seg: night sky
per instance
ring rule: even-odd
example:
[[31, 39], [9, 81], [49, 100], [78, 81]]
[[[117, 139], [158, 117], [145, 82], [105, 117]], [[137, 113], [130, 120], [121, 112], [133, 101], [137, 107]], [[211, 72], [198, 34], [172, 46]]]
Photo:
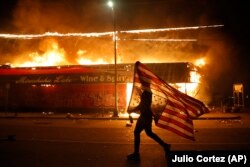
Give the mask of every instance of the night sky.
[[[176, 46], [171, 48], [172, 56], [176, 56], [181, 61], [189, 60], [187, 56], [199, 55], [203, 53], [209, 55], [209, 62], [204, 70], [210, 83], [210, 89], [213, 95], [219, 94], [225, 96], [232, 94], [232, 87], [233, 83], [243, 83], [245, 92], [249, 92], [250, 76], [248, 40], [250, 36], [249, 32], [250, 28], [249, 23], [249, 9], [246, 0], [118, 0], [114, 0], [115, 4], [115, 9], [117, 30], [130, 30], [194, 26], [211, 25], [225, 25], [221, 28], [215, 29], [180, 32], [171, 32], [168, 34], [158, 34], [146, 37], [147, 38], [171, 37], [172, 38], [194, 38], [198, 39], [198, 43], [189, 44], [184, 47]], [[113, 29], [111, 9], [107, 7], [107, 0], [41, 0], [0, 0], [0, 33], [21, 33], [25, 34], [32, 33], [57, 32], [63, 33], [72, 32], [80, 32], [84, 33], [112, 31]], [[11, 50], [3, 46], [0, 49], [0, 62], [3, 63], [10, 57], [7, 52]], [[153, 50], [148, 51], [156, 52], [156, 45], [160, 50], [163, 45], [156, 43], [140, 43], [140, 45], [146, 45]], [[123, 47], [121, 42], [121, 52], [127, 53], [134, 48]], [[164, 55], [168, 55], [169, 49], [165, 49]], [[181, 49], [181, 54], [175, 50]], [[143, 55], [139, 58], [143, 62]], [[3, 45], [5, 41], [0, 39]], [[139, 38], [145, 38], [143, 35]], [[138, 51], [137, 55], [140, 56]]]

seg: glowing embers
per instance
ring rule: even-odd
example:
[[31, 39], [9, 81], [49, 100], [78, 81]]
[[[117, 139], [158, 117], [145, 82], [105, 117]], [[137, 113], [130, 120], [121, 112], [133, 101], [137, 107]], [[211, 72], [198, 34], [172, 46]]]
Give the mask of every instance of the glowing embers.
[[33, 84], [31, 85], [32, 87], [33, 88], [43, 87], [48, 88], [53, 88], [57, 85], [53, 84]]
[[99, 37], [108, 35], [112, 35], [113, 33], [114, 32], [109, 32], [93, 33], [95, 32], [89, 33], [66, 33], [64, 34], [56, 32], [47, 32], [43, 34], [0, 34], [0, 38], [15, 39], [32, 39], [36, 38], [53, 37]]

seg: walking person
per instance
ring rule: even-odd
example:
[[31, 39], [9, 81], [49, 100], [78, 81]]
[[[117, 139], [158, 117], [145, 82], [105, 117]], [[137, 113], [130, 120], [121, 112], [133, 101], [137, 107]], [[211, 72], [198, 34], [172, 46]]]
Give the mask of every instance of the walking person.
[[146, 133], [146, 134], [153, 139], [162, 146], [166, 154], [170, 149], [170, 145], [166, 143], [159, 137], [154, 133], [152, 131], [152, 126], [153, 114], [151, 109], [152, 97], [152, 93], [148, 91], [144, 90], [141, 95], [140, 98], [141, 99], [139, 105], [135, 108], [131, 110], [127, 110], [129, 114], [137, 111], [140, 111], [140, 115], [136, 123], [136, 125], [134, 131], [134, 152], [126, 157], [130, 160], [140, 160], [140, 155], [139, 151], [140, 147], [140, 134], [144, 129]]

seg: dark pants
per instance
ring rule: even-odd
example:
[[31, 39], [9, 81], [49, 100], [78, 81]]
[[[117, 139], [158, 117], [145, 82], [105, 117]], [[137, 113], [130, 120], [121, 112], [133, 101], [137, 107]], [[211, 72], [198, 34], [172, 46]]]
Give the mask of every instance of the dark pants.
[[166, 143], [162, 140], [154, 133], [152, 131], [152, 118], [145, 118], [140, 116], [137, 121], [136, 126], [134, 132], [134, 151], [135, 153], [139, 153], [140, 141], [140, 134], [144, 129], [146, 133], [146, 134], [153, 139], [162, 146], [166, 146]]

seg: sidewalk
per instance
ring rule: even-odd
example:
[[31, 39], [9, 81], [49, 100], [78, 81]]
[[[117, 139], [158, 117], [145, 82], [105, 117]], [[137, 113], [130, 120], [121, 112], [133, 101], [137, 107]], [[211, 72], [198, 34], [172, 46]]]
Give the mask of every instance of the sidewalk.
[[232, 113], [216, 112], [209, 112], [211, 113], [207, 113], [202, 115], [197, 119], [239, 119], [242, 117], [239, 115], [242, 115], [242, 112], [241, 114], [239, 113]]
[[[113, 118], [112, 113], [96, 113], [98, 112], [92, 113], [64, 113], [46, 112], [0, 112], [0, 118], [31, 118], [36, 119], [42, 118], [53, 119], [104, 119], [123, 120], [128, 120], [128, 116], [125, 114], [119, 114], [119, 117], [114, 117]], [[250, 113], [232, 113], [216, 112], [215, 111], [208, 113], [204, 114], [198, 118], [196, 119], [207, 119], [205, 120], [212, 119], [240, 119], [242, 115], [249, 115], [250, 117]], [[133, 118], [136, 119], [136, 118], [137, 117]]]

